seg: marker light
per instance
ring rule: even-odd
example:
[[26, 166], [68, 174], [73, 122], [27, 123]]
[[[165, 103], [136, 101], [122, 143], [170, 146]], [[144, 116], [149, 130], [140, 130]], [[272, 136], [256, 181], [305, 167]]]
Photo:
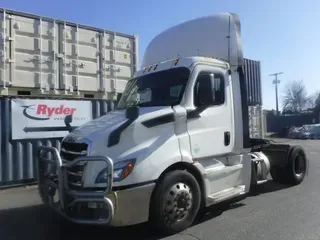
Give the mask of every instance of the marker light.
[[122, 161], [115, 164], [114, 167], [114, 175], [113, 180], [114, 182], [118, 182], [124, 179], [129, 175], [131, 174], [134, 168], [135, 162], [137, 160], [133, 159], [129, 159], [129, 160]]
[[158, 66], [158, 64], [156, 64], [153, 70], [156, 70]]

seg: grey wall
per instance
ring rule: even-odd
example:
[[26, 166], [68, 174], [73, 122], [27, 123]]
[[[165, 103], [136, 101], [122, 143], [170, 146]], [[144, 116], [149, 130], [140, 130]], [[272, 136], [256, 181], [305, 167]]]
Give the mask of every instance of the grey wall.
[[[11, 98], [5, 97], [0, 97], [0, 111], [1, 115], [0, 120], [0, 125], [1, 129], [0, 134], [1, 151], [0, 156], [0, 187], [11, 185], [31, 182], [35, 181], [36, 175], [35, 153], [37, 146], [44, 145], [56, 147], [59, 149], [62, 138], [35, 140], [37, 139], [11, 140]], [[92, 115], [94, 119], [109, 111], [114, 108], [114, 103], [103, 100], [91, 100], [85, 99], [92, 102]]]
[[285, 127], [295, 126], [299, 127], [305, 124], [309, 124], [320, 123], [320, 115], [316, 114], [302, 114], [304, 115], [284, 116], [280, 116], [266, 115], [266, 132], [279, 132]]

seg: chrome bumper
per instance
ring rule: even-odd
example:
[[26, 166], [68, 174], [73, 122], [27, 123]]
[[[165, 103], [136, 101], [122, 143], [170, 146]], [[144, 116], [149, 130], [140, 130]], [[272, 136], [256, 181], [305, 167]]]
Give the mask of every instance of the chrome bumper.
[[[44, 203], [50, 206], [59, 213], [69, 220], [76, 223], [93, 224], [103, 224], [107, 225], [111, 223], [113, 219], [115, 210], [114, 204], [110, 199], [105, 196], [112, 191], [113, 177], [113, 161], [107, 157], [97, 157], [89, 156], [79, 157], [72, 161], [68, 162], [63, 162], [57, 149], [53, 147], [39, 146], [37, 154], [37, 171], [38, 183], [40, 194]], [[81, 187], [76, 190], [70, 188], [68, 181], [68, 170], [73, 167], [80, 164], [86, 164], [89, 162], [103, 162], [108, 169], [108, 185], [98, 189], [92, 188], [87, 188]], [[83, 175], [85, 179], [85, 171], [83, 171]]]

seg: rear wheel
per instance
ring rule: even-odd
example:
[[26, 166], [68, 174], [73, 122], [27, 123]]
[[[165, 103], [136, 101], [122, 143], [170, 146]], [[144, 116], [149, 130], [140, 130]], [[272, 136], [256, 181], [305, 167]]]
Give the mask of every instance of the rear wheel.
[[294, 146], [288, 158], [288, 162], [286, 166], [283, 168], [277, 167], [273, 167], [270, 172], [272, 177], [275, 182], [282, 183], [286, 183], [291, 185], [295, 185], [299, 184], [303, 181], [307, 171], [307, 161], [306, 156], [303, 150], [300, 146]]
[[307, 170], [307, 161], [306, 156], [303, 150], [300, 146], [295, 146], [290, 155], [288, 164], [287, 169], [288, 179], [288, 183], [295, 185], [300, 184], [303, 180], [306, 174]]
[[181, 231], [191, 226], [200, 208], [201, 202], [201, 192], [200, 187], [196, 179], [192, 174], [185, 170], [176, 170], [167, 174], [157, 186], [154, 193], [150, 209], [150, 222], [156, 229], [165, 234], [173, 234]]

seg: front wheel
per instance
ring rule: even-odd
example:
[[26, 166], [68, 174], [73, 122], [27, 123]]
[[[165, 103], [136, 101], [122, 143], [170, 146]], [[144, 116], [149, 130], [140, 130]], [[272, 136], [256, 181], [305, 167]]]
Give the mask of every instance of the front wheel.
[[169, 173], [157, 184], [151, 204], [150, 213], [150, 222], [156, 229], [165, 234], [173, 234], [184, 230], [191, 226], [200, 208], [201, 202], [201, 189], [196, 179], [192, 174], [185, 170], [176, 170]]

